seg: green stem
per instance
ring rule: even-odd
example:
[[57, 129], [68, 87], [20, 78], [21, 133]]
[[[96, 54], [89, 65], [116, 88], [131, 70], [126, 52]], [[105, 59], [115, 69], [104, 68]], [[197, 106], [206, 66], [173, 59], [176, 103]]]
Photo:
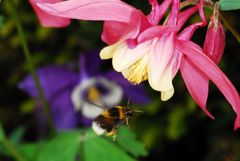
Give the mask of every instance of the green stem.
[[2, 143], [6, 150], [10, 153], [12, 157], [14, 157], [16, 161], [26, 161], [26, 160], [18, 151], [9, 141], [6, 137], [2, 140]]
[[25, 58], [26, 58], [30, 72], [31, 73], [35, 83], [35, 85], [37, 89], [40, 100], [44, 109], [45, 113], [47, 117], [48, 122], [51, 129], [51, 134], [55, 134], [56, 132], [53, 120], [51, 116], [50, 108], [47, 101], [45, 97], [42, 89], [37, 75], [33, 64], [31, 56], [30, 51], [27, 44], [23, 29], [22, 28], [18, 15], [13, 1], [11, 0], [7, 1], [7, 2], [9, 5], [9, 9], [15, 22], [19, 36], [20, 40], [21, 40], [21, 44]]
[[80, 136], [81, 136], [80, 139], [79, 152], [81, 160], [81, 161], [85, 161], [86, 159], [84, 153], [84, 151], [85, 141], [84, 141], [86, 137], [86, 135], [85, 131], [83, 131]]
[[224, 24], [226, 28], [230, 29], [229, 30], [237, 40], [240, 44], [240, 34], [234, 27], [228, 19], [221, 13], [220, 14], [220, 18]]
[[187, 0], [189, 1], [184, 1], [180, 3], [180, 9], [182, 9], [191, 5], [195, 5], [199, 2], [196, 0]]

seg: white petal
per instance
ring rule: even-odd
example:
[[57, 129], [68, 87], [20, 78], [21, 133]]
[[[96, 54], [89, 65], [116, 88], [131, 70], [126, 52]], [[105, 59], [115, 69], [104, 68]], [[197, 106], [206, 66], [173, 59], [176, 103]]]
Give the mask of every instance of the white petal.
[[149, 52], [151, 46], [152, 40], [150, 40], [143, 43], [139, 44], [134, 48], [129, 48], [127, 44], [127, 43], [124, 42], [120, 44], [115, 48], [115, 52], [114, 52], [112, 60], [113, 66], [113, 67], [116, 71], [120, 72], [130, 67], [130, 66], [134, 64], [146, 54]]
[[114, 44], [106, 47], [101, 50], [100, 53], [100, 58], [103, 59], [108, 59], [112, 58], [116, 48], [119, 44], [121, 42], [118, 42]]
[[123, 97], [123, 91], [121, 87], [119, 85], [112, 81], [106, 80], [108, 79], [100, 78], [99, 81], [103, 86], [104, 84], [104, 87], [108, 89], [108, 93], [105, 95], [101, 95], [101, 99], [105, 105], [108, 105], [106, 106], [110, 107], [118, 105]]
[[75, 110], [77, 111], [81, 110], [82, 105], [85, 103], [85, 102], [82, 97], [83, 92], [88, 88], [91, 86], [94, 86], [92, 85], [96, 84], [96, 79], [86, 79], [74, 88], [71, 94], [71, 100], [73, 104]]
[[174, 92], [174, 88], [171, 89], [167, 91], [162, 91], [161, 94], [161, 100], [163, 101], [167, 101], [168, 100], [173, 96]]
[[[95, 87], [97, 83], [102, 85], [103, 87], [107, 89], [107, 93], [105, 94], [101, 94], [98, 100], [94, 100], [93, 104], [94, 103], [98, 105], [103, 106], [105, 105], [109, 107], [115, 106], [119, 104], [123, 97], [123, 91], [121, 87], [117, 84], [114, 82], [104, 78], [99, 77], [97, 78], [86, 79], [73, 89], [71, 96], [71, 98], [74, 108], [77, 112], [81, 110], [84, 116], [90, 118], [94, 118], [102, 112], [101, 108], [89, 104], [83, 99], [87, 99], [82, 96], [90, 87]], [[101, 111], [100, 113], [98, 112]]]
[[161, 37], [161, 38], [156, 44], [152, 54], [150, 56], [148, 70], [148, 78], [150, 86], [154, 89], [158, 91], [165, 91], [169, 90], [173, 88], [172, 81], [172, 59], [174, 50], [174, 46], [173, 42], [174, 40], [172, 35], [166, 34], [165, 36]]

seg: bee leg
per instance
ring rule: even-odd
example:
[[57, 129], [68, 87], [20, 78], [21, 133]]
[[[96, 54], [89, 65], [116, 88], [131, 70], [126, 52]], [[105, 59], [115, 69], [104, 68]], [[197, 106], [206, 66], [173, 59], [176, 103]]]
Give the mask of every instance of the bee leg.
[[115, 133], [112, 137], [113, 139], [113, 141], [115, 141], [117, 136]]
[[126, 125], [129, 127], [129, 119], [127, 117], [125, 120]]
[[108, 133], [107, 132], [107, 136], [112, 136], [114, 142], [116, 140], [117, 134], [117, 127], [116, 127], [112, 129], [113, 130]]
[[116, 126], [113, 130], [113, 136], [112, 134], [113, 141], [115, 141], [117, 136], [117, 128]]

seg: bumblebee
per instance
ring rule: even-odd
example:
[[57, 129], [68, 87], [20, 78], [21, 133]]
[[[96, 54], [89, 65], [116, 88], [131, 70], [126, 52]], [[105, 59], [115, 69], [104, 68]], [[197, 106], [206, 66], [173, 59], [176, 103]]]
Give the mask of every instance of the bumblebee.
[[107, 134], [105, 135], [112, 136], [113, 138], [113, 140], [115, 140], [117, 135], [117, 129], [120, 124], [124, 124], [128, 125], [128, 122], [129, 118], [133, 117], [135, 114], [136, 113], [142, 112], [143, 111], [133, 110], [127, 107], [120, 106], [116, 106], [108, 109], [105, 109], [101, 114], [96, 117], [92, 123], [92, 127], [94, 131], [97, 135], [101, 135], [105, 133]]

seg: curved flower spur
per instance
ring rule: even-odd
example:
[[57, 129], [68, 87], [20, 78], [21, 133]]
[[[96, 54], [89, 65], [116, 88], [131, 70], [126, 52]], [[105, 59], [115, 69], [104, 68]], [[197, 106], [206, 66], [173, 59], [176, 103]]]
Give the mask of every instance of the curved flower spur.
[[[226, 76], [215, 64], [216, 60], [208, 54], [207, 47], [202, 48], [190, 40], [192, 36], [197, 28], [205, 26], [207, 23], [204, 16], [203, 7], [203, 0], [200, 0], [198, 4], [180, 12], [180, 0], [164, 0], [161, 5], [155, 0], [148, 0], [152, 6], [152, 10], [150, 14], [146, 16], [140, 11], [129, 5], [117, 0], [98, 1], [95, 5], [94, 0], [69, 0], [53, 4], [45, 3], [38, 3], [37, 5], [46, 12], [55, 16], [85, 20], [100, 20], [104, 21], [104, 28], [102, 36], [102, 40], [109, 45], [102, 50], [100, 54], [102, 59], [108, 59], [112, 58], [113, 66], [115, 70], [122, 73], [124, 77], [134, 84], [147, 80], [152, 88], [157, 91], [161, 92], [161, 99], [165, 101], [171, 98], [174, 94], [174, 90], [172, 80], [179, 69], [189, 92], [195, 101], [209, 117], [214, 118], [208, 111], [206, 107], [206, 103], [208, 95], [208, 84], [209, 80], [213, 81], [223, 94], [232, 106], [237, 115], [234, 128], [237, 129], [240, 125], [240, 100], [238, 92]], [[198, 10], [202, 21], [191, 25], [183, 29], [181, 29], [185, 22]], [[163, 25], [158, 24], [172, 3], [172, 8], [169, 16]], [[96, 9], [85, 12], [87, 8]], [[183, 31], [179, 34], [180, 29]], [[110, 9], [106, 12], [106, 8]]]

